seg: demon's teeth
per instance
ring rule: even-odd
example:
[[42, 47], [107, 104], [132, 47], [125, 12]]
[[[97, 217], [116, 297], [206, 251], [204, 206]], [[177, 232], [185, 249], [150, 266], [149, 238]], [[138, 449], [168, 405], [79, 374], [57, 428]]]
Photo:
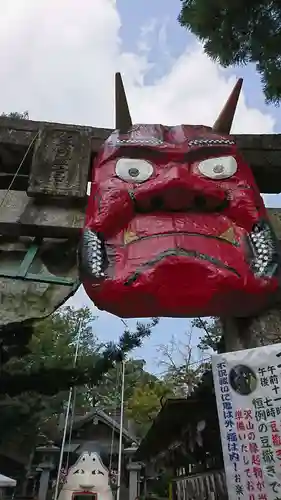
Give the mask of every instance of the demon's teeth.
[[150, 138], [146, 139], [141, 137], [140, 138], [136, 137], [136, 138], [125, 139], [121, 139], [117, 138], [116, 140], [116, 144], [129, 145], [153, 145], [151, 146], [163, 145], [163, 141], [160, 139], [154, 138]]
[[274, 257], [275, 247], [272, 234], [270, 229], [265, 223], [261, 224], [257, 224], [249, 235], [254, 255], [254, 259], [252, 263], [252, 268], [254, 273], [258, 276], [265, 275], [270, 268]]
[[90, 230], [86, 230], [84, 234], [85, 247], [84, 247], [86, 251], [88, 264], [92, 274], [93, 274], [96, 279], [100, 279], [100, 278], [104, 277], [103, 266], [103, 258], [102, 243], [98, 235]]
[[235, 141], [234, 141], [230, 139], [194, 139], [196, 140], [189, 141], [188, 144], [190, 146], [201, 146], [222, 145], [220, 144], [227, 145], [235, 145]]

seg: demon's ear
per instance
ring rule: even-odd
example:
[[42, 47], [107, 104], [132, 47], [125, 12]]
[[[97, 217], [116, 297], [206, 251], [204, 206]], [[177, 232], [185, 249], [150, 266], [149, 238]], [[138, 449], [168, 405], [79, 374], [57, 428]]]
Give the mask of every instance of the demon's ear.
[[121, 75], [120, 73], [116, 73], [115, 76], [115, 129], [119, 129], [120, 133], [127, 133], [132, 126], [132, 122], [129, 109], [127, 100]]
[[224, 134], [229, 134], [230, 132], [235, 113], [242, 86], [243, 80], [241, 77], [236, 83], [225, 105], [214, 124], [212, 130], [217, 133]]

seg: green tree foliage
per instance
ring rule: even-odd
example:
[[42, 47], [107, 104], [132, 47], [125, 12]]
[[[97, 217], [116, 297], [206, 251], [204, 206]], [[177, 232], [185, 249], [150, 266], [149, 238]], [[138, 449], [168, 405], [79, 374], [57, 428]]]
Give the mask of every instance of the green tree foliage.
[[261, 76], [267, 102], [279, 103], [281, 98], [281, 4], [279, 0], [268, 1], [264, 0], [237, 0], [233, 1], [225, 0], [182, 0], [182, 6], [179, 18], [180, 24], [188, 29], [202, 41], [206, 52], [213, 60], [218, 61], [225, 67], [238, 64], [254, 63]]
[[221, 352], [223, 348], [223, 343], [222, 334], [223, 336], [222, 326], [219, 318], [211, 318], [207, 320], [200, 318], [194, 318], [192, 321], [192, 327], [201, 330], [203, 334], [198, 345], [199, 349], [204, 352], [210, 349], [215, 352]]
[[28, 344], [32, 336], [33, 332], [33, 328], [31, 322], [27, 322], [23, 323], [9, 323], [5, 325], [1, 325], [0, 330], [0, 369], [8, 362], [10, 358], [15, 357], [20, 357], [25, 355], [29, 352], [28, 348]]
[[133, 389], [133, 393], [126, 403], [126, 415], [135, 422], [137, 432], [139, 437], [143, 437], [147, 432], [157, 414], [161, 408], [161, 401], [167, 397], [173, 397], [173, 391], [170, 385], [154, 376], [146, 373], [142, 380], [138, 381], [138, 382]]
[[[198, 347], [205, 357], [208, 353], [215, 352], [219, 353], [225, 351], [223, 331], [221, 322], [219, 318], [211, 318], [207, 319], [195, 318], [192, 321], [192, 327], [201, 330], [202, 334]], [[210, 402], [214, 396], [214, 387], [211, 363], [206, 360], [207, 362], [204, 363], [200, 378], [199, 378], [193, 392], [194, 397], [203, 399]]]
[[25, 111], [21, 113], [19, 112], [11, 112], [7, 114], [2, 112], [1, 117], [5, 117], [18, 120], [21, 119], [27, 120], [29, 119], [29, 115], [28, 111]]
[[[190, 330], [185, 336], [185, 340], [181, 342], [174, 337], [167, 345], [160, 345], [158, 349], [161, 357], [160, 365], [163, 369], [161, 376], [157, 377], [144, 370], [144, 362], [132, 360], [126, 367], [125, 386], [125, 407], [126, 415], [136, 423], [136, 429], [139, 437], [143, 437], [148, 430], [166, 398], [179, 397], [188, 397], [198, 389], [202, 392], [207, 387], [207, 394], [212, 393], [212, 379], [210, 369], [210, 350], [217, 351], [221, 349], [222, 341], [221, 342], [222, 331], [221, 324], [217, 318], [206, 319], [196, 318], [192, 321]], [[111, 393], [116, 377], [116, 371], [113, 370], [102, 380], [104, 395], [100, 400], [103, 405], [115, 399]], [[203, 332], [198, 346], [192, 346], [191, 341], [194, 336], [194, 327]], [[120, 402], [120, 391], [116, 392], [115, 402]]]
[[[116, 374], [119, 370], [117, 362], [124, 358], [134, 347], [141, 345], [142, 339], [150, 334], [151, 329], [159, 321], [155, 318], [148, 324], [138, 323], [135, 332], [125, 331], [119, 340], [118, 344], [101, 344], [93, 332], [93, 324], [94, 318], [88, 308], [76, 309], [65, 307], [34, 327], [33, 334], [29, 344], [29, 352], [24, 357], [11, 357], [1, 370], [0, 377], [1, 396], [0, 401], [0, 443], [4, 438], [6, 443], [14, 439], [29, 447], [34, 445], [34, 440], [42, 440], [42, 436], [53, 439], [56, 432], [59, 418], [68, 396], [68, 389], [73, 383], [77, 385], [76, 392], [76, 410], [84, 413], [89, 410], [101, 399], [103, 409], [116, 408]], [[132, 384], [136, 382], [140, 372], [140, 366], [131, 361], [127, 364], [132, 376], [127, 380]], [[73, 361], [78, 338], [80, 338], [77, 362], [77, 366], [73, 368]]]
[[[159, 364], [163, 370], [160, 378], [144, 372], [138, 382], [134, 387], [132, 396], [127, 400], [126, 409], [127, 416], [136, 422], [139, 436], [143, 437], [148, 430], [166, 398], [178, 397], [183, 398], [190, 396], [200, 388], [201, 393], [207, 387], [207, 395], [212, 391], [212, 379], [210, 375], [210, 349], [216, 351], [220, 348], [222, 331], [219, 321], [215, 318], [208, 320], [202, 320], [198, 317], [192, 321], [190, 329], [182, 342], [173, 336], [169, 343], [164, 345], [160, 345], [158, 349], [161, 357]], [[192, 346], [191, 341], [194, 336], [194, 328], [201, 330], [202, 336], [198, 346]]]
[[[59, 356], [61, 340], [57, 340], [59, 348], [52, 357], [49, 353], [48, 347], [52, 344], [52, 340], [46, 340], [48, 346], [45, 351], [45, 355], [40, 350], [42, 357], [35, 362], [32, 355], [13, 360], [5, 365], [1, 372], [0, 379], [0, 394], [8, 394], [12, 396], [29, 391], [37, 392], [41, 394], [51, 395], [67, 390], [73, 385], [80, 386], [86, 384], [96, 385], [110, 369], [114, 367], [115, 363], [121, 361], [133, 349], [140, 346], [144, 338], [150, 335], [152, 328], [159, 322], [156, 317], [149, 323], [137, 323], [135, 333], [125, 329], [117, 344], [111, 342], [105, 345], [99, 350], [98, 357], [90, 349], [76, 367], [71, 367], [70, 362], [76, 344], [69, 339], [70, 353], [64, 352], [63, 356]], [[38, 325], [31, 344], [37, 340], [37, 344], [41, 346], [41, 336], [44, 337], [44, 329], [52, 331], [64, 331], [65, 324], [64, 320], [65, 314], [75, 315], [75, 319], [70, 324], [70, 328], [74, 328], [75, 336], [81, 326], [77, 311], [67, 308], [61, 312], [57, 312]], [[86, 322], [89, 321], [89, 310], [86, 309]], [[66, 323], [69, 324], [70, 318], [68, 317]], [[52, 322], [56, 324], [55, 329]]]
[[[121, 400], [121, 381], [122, 377], [121, 372], [122, 368], [121, 364], [116, 364], [108, 373], [107, 372], [96, 387], [96, 406], [103, 408], [101, 409], [111, 412], [115, 412], [116, 408], [120, 408]], [[125, 366], [125, 370], [124, 401], [127, 402], [132, 397], [136, 385], [140, 383], [146, 383], [151, 379], [152, 375], [145, 371], [145, 360], [127, 359]]]
[[[184, 340], [180, 342], [177, 338], [173, 337], [169, 343], [164, 345], [160, 345], [158, 350], [161, 357], [159, 364], [163, 369], [161, 376], [157, 377], [144, 371], [140, 372], [140, 378], [136, 384], [132, 385], [133, 389], [132, 395], [126, 401], [126, 412], [127, 416], [136, 422], [138, 435], [142, 437], [146, 434], [148, 430], [166, 398], [181, 397], [188, 397], [195, 393], [202, 393], [208, 397], [212, 394], [213, 388], [212, 375], [210, 367], [210, 351], [219, 352], [222, 348], [222, 328], [219, 319], [215, 318], [206, 319], [196, 318], [191, 322], [191, 327]], [[201, 331], [202, 335], [198, 346], [193, 346], [190, 341], [194, 338], [195, 328]]]
[[[34, 439], [41, 439], [46, 433], [51, 434], [56, 431], [56, 426], [64, 403], [67, 399], [67, 392], [60, 390], [60, 379], [56, 381], [57, 392], [53, 395], [44, 396], [44, 386], [41, 391], [40, 371], [44, 370], [48, 373], [51, 380], [52, 370], [63, 372], [73, 366], [74, 354], [78, 335], [80, 331], [80, 344], [77, 364], [81, 367], [86, 366], [90, 359], [96, 359], [101, 348], [96, 337], [93, 333], [91, 324], [94, 319], [88, 309], [75, 310], [70, 308], [66, 308], [54, 314], [34, 327], [32, 336], [28, 346], [28, 353], [23, 356], [15, 356], [10, 358], [1, 371], [0, 380], [9, 380], [11, 384], [11, 390], [9, 395], [9, 383], [7, 384], [6, 391], [2, 391], [2, 396], [0, 400], [0, 441], [4, 438], [6, 443], [15, 438], [24, 446], [28, 447], [34, 443]], [[90, 408], [90, 403], [87, 398], [87, 387], [77, 392], [77, 404], [86, 410]], [[27, 383], [30, 373], [38, 374], [37, 385]], [[21, 387], [21, 379], [25, 381]]]

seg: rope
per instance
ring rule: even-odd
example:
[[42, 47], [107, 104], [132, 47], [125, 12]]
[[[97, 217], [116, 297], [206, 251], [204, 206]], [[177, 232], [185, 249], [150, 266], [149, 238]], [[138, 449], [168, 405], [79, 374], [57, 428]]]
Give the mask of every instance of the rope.
[[0, 203], [0, 208], [1, 208], [6, 200], [8, 195], [17, 176], [18, 175], [23, 164], [28, 155], [28, 154], [31, 149], [31, 148], [38, 137], [40, 133], [40, 130], [38, 130], [38, 131], [31, 141], [19, 165], [11, 181], [3, 198]]
[[122, 465], [122, 450], [123, 432], [123, 428], [124, 406], [124, 397], [125, 375], [125, 362], [123, 359], [122, 364], [122, 368], [121, 389], [121, 401], [120, 428], [118, 456], [118, 462], [117, 481], [116, 500], [120, 500], [121, 475]]
[[[115, 429], [115, 428], [113, 425], [112, 429], [110, 452], [109, 470], [111, 473], [112, 465], [113, 449], [114, 445]], [[115, 384], [116, 394], [119, 387], [120, 380], [121, 376], [121, 368], [120, 370], [121, 364], [118, 371], [117, 369], [116, 378], [116, 382]], [[128, 328], [128, 324], [121, 318], [119, 318], [125, 327]], [[115, 417], [116, 415], [117, 409], [119, 405], [120, 404], [116, 403], [115, 410]]]
[[[110, 453], [109, 470], [111, 473], [112, 465], [113, 448], [114, 444], [115, 428], [113, 425], [112, 430], [111, 442]], [[115, 384], [116, 394], [118, 389], [120, 380], [121, 380], [121, 365], [119, 365], [119, 370], [117, 370], [116, 377], [116, 382]], [[128, 324], [121, 318], [119, 318], [125, 327], [128, 328]], [[115, 410], [115, 415], [116, 417], [117, 408], [119, 405], [120, 404], [116, 403]]]
[[[58, 469], [55, 489], [54, 500], [57, 500], [60, 480], [61, 470], [62, 468], [63, 456], [65, 445], [69, 415], [72, 398], [74, 390], [73, 386], [71, 387], [70, 387], [68, 400], [65, 419], [65, 423], [62, 441], [60, 456]], [[80, 343], [82, 320], [79, 323], [77, 340], [75, 352], [73, 363], [73, 368], [75, 368], [77, 363], [78, 353], [80, 345]], [[74, 409], [73, 407], [73, 415], [74, 413], [75, 407]]]
[[73, 425], [75, 416], [75, 412], [76, 398], [77, 390], [75, 386], [73, 391], [72, 408], [72, 413], [71, 417], [69, 434], [68, 445], [68, 449], [66, 463], [65, 470], [68, 471], [70, 452], [70, 448], [72, 437]]
[[[115, 428], [115, 426], [114, 425], [112, 428], [111, 444], [110, 451], [109, 472], [110, 471], [111, 473], [112, 465], [113, 448], [114, 444]], [[120, 373], [120, 369], [118, 369], [116, 375], [116, 381], [115, 385], [116, 393], [119, 385]], [[117, 406], [119, 406], [117, 402], [116, 404], [115, 411], [115, 416], [116, 414]]]

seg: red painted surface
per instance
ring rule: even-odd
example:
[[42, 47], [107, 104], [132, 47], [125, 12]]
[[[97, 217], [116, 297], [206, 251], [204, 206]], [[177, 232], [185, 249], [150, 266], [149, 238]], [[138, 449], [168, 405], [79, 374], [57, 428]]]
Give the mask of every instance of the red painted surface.
[[76, 491], [72, 493], [72, 500], [77, 500], [77, 497], [85, 496], [86, 497], [92, 497], [93, 500], [98, 500], [98, 496], [97, 494], [90, 491], [84, 490], [80, 491]]
[[[245, 162], [230, 137], [216, 134], [206, 127], [192, 126], [165, 127], [158, 125], [135, 125], [127, 135], [118, 136], [118, 132], [113, 133], [101, 150], [93, 166], [93, 176], [80, 255], [81, 277], [86, 291], [96, 306], [122, 317], [139, 317], [162, 316], [181, 317], [247, 315], [255, 312], [267, 304], [278, 287], [279, 273], [279, 257], [277, 243], [268, 223], [267, 213], [250, 168]], [[91, 250], [86, 235], [88, 230], [97, 234], [102, 242], [104, 276], [99, 276], [92, 272]], [[264, 224], [265, 232], [257, 232], [257, 242], [264, 237], [265, 244], [263, 257], [258, 262], [260, 249], [252, 245], [250, 235], [256, 224]], [[221, 141], [216, 143], [207, 143], [202, 141]]]

